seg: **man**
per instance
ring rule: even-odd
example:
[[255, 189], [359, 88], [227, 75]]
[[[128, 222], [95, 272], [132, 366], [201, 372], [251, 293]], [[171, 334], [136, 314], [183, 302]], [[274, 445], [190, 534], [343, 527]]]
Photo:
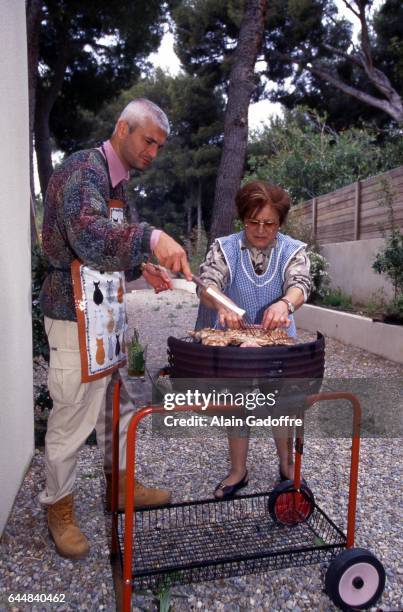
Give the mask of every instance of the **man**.
[[[154, 229], [146, 223], [131, 224], [125, 189], [130, 170], [145, 170], [157, 156], [169, 133], [168, 119], [161, 109], [148, 100], [138, 99], [128, 104], [119, 117], [112, 136], [101, 148], [80, 151], [70, 156], [52, 175], [46, 194], [43, 230], [43, 248], [50, 261], [49, 273], [42, 288], [41, 301], [50, 348], [50, 362], [48, 384], [53, 403], [45, 444], [46, 486], [39, 499], [47, 506], [49, 531], [60, 555], [70, 558], [82, 558], [89, 552], [89, 543], [74, 521], [73, 493], [78, 452], [95, 426], [98, 443], [104, 451], [107, 434], [105, 400], [112, 376], [125, 361], [124, 331], [126, 324], [123, 295], [124, 271], [133, 277], [142, 273], [158, 292], [172, 286], [168, 273], [147, 262], [153, 252], [161, 264], [175, 273], [182, 272], [190, 281], [191, 273], [184, 249], [163, 231]], [[171, 497], [168, 491], [148, 488], [136, 482], [136, 506], [167, 503]], [[125, 465], [124, 441], [130, 412], [120, 433], [120, 465]], [[120, 472], [119, 505], [124, 504], [125, 472]], [[110, 485], [110, 473], [105, 472]]]

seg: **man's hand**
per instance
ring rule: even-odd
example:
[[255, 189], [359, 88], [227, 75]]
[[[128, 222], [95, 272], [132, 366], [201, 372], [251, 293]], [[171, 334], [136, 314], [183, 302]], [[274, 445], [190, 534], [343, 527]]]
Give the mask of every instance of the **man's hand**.
[[164, 232], [162, 232], [155, 248], [154, 253], [160, 263], [174, 273], [182, 272], [185, 277], [188, 281], [192, 281], [192, 273], [190, 269], [185, 250], [172, 238]]
[[151, 263], [145, 263], [142, 267], [142, 272], [143, 276], [148, 283], [154, 287], [155, 293], [158, 293], [172, 288], [172, 281], [170, 277], [164, 268], [155, 265]]
[[288, 312], [287, 303], [280, 301], [278, 301], [267, 308], [264, 313], [262, 324], [263, 328], [271, 330], [275, 329], [279, 327], [288, 327], [291, 323], [288, 317]]

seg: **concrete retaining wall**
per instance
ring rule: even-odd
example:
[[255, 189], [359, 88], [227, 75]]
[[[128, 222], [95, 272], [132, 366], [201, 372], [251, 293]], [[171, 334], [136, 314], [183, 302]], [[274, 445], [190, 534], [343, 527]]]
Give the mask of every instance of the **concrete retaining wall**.
[[355, 346], [399, 363], [403, 363], [403, 326], [392, 325], [381, 323], [375, 323], [369, 318], [305, 304], [296, 312], [295, 317], [297, 326], [308, 331], [320, 331], [326, 335], [349, 345]]

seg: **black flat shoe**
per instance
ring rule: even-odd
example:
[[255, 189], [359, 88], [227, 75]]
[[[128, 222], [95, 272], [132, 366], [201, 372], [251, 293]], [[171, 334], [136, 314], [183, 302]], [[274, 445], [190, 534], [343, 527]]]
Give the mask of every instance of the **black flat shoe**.
[[[287, 480], [294, 480], [289, 478], [282, 472], [282, 471], [280, 467], [279, 468], [279, 472], [280, 482], [283, 482]], [[303, 477], [301, 479], [301, 483], [305, 485], [308, 485]]]
[[[248, 471], [246, 471], [244, 476], [241, 480], [236, 483], [232, 485], [223, 485], [223, 480], [218, 484], [214, 491], [214, 497], [219, 500], [231, 498], [235, 495], [237, 491], [247, 486], [248, 484]], [[217, 496], [216, 493], [218, 490], [222, 491], [222, 496]]]

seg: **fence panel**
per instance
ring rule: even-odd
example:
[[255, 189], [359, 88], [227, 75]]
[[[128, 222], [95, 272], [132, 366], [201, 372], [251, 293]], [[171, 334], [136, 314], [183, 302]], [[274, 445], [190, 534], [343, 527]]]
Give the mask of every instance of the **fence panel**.
[[403, 165], [392, 170], [349, 185], [335, 191], [302, 203], [292, 209], [290, 216], [293, 221], [310, 227], [313, 235], [319, 244], [323, 244], [381, 237], [391, 228], [390, 208], [386, 205], [389, 193], [392, 198], [394, 224], [399, 227], [403, 227]]

